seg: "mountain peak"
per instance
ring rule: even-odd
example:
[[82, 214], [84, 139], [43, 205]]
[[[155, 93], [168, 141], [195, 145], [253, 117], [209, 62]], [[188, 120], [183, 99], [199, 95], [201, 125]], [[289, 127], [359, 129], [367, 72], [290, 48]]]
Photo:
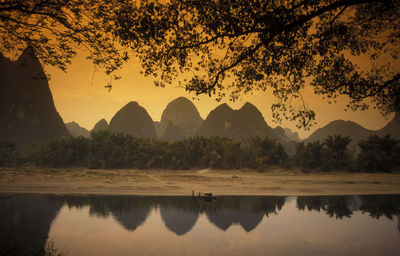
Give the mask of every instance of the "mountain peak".
[[131, 135], [137, 137], [148, 138], [153, 139], [157, 137], [153, 121], [146, 110], [142, 107], [135, 101], [131, 101], [118, 111], [111, 120], [108, 127], [111, 130], [115, 132], [120, 132]]
[[94, 131], [105, 130], [108, 128], [108, 124], [106, 120], [104, 118], [100, 120], [95, 124], [95, 125], [92, 130]]
[[242, 110], [242, 109], [245, 110], [249, 109], [253, 110], [257, 110], [258, 111], [257, 107], [251, 103], [249, 102], [245, 102], [244, 105], [239, 109]]
[[86, 138], [90, 137], [89, 131], [86, 129], [82, 127], [77, 123], [73, 121], [65, 124], [66, 127], [70, 135], [71, 135], [74, 137], [80, 137], [78, 136], [88, 137]]
[[174, 124], [170, 127], [180, 128], [178, 129], [182, 131], [188, 136], [192, 136], [203, 121], [195, 105], [188, 99], [184, 97], [179, 97], [168, 103], [168, 104], [162, 114], [159, 127], [160, 131], [161, 137], [166, 137], [163, 135], [167, 130], [169, 123]]

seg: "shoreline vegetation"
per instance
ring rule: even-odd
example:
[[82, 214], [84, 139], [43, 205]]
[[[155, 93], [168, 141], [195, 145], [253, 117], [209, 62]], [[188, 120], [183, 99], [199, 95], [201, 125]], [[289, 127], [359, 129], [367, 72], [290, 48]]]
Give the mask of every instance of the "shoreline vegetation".
[[400, 194], [400, 150], [399, 141], [388, 136], [383, 137], [373, 136], [360, 142], [357, 152], [351, 152], [347, 147], [351, 139], [337, 135], [328, 137], [324, 142], [299, 142], [296, 146], [296, 154], [289, 156], [277, 141], [269, 138], [254, 137], [240, 141], [217, 137], [194, 137], [174, 142], [137, 138], [119, 133], [104, 130], [91, 133], [91, 138], [77, 137], [65, 137], [37, 145], [23, 155], [16, 151], [14, 145], [4, 142], [0, 143], [0, 193], [76, 194], [155, 195], [181, 195], [190, 196], [192, 191], [219, 195], [251, 195], [255, 196], [278, 195], [286, 196], [313, 195]]
[[91, 138], [79, 137], [65, 137], [34, 145], [22, 154], [17, 151], [15, 145], [0, 140], [0, 167], [17, 167], [25, 165], [33, 165], [37, 167], [64, 168], [115, 169], [156, 169], [177, 170], [200, 169], [249, 169], [263, 171], [272, 166], [278, 166], [286, 170], [300, 169], [305, 173], [316, 170], [326, 172], [337, 171], [360, 172], [388, 172], [400, 170], [400, 141], [387, 135], [382, 137], [373, 135], [359, 142], [357, 146], [349, 149], [350, 138], [339, 135], [329, 136], [324, 141], [302, 142], [293, 142], [292, 146], [294, 154], [290, 155], [285, 151], [285, 147], [276, 140], [266, 137], [252, 137], [238, 141], [221, 137], [193, 137], [172, 142], [155, 139], [138, 138], [120, 133], [115, 133], [109, 130], [91, 132]]

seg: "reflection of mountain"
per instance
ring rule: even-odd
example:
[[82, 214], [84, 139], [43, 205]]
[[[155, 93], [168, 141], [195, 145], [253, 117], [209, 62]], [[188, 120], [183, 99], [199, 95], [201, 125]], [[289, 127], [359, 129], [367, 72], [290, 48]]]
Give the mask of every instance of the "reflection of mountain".
[[3, 251], [12, 250], [13, 255], [35, 255], [44, 249], [52, 221], [56, 216], [60, 209], [60, 205], [48, 203], [44, 197], [36, 196], [0, 196], [0, 255]]
[[247, 212], [242, 210], [230, 209], [221, 209], [214, 212], [207, 212], [207, 216], [210, 222], [211, 222], [221, 229], [225, 231], [233, 224], [240, 224], [246, 232], [249, 232], [255, 228], [262, 221], [264, 214], [263, 212]]
[[240, 224], [246, 232], [249, 232], [256, 228], [263, 218], [265, 214], [267, 216], [272, 213], [277, 213], [277, 210], [280, 210], [285, 202], [285, 197], [274, 196], [270, 197], [226, 197], [218, 198], [216, 204], [205, 209], [208, 220], [224, 231], [228, 229], [233, 224]]
[[139, 226], [144, 223], [152, 208], [157, 202], [154, 197], [121, 196], [84, 196], [86, 197], [78, 196], [50, 196], [49, 200], [63, 204], [64, 203], [69, 207], [81, 208], [85, 206], [89, 206], [89, 214], [99, 217], [107, 217], [111, 215], [126, 229], [130, 231], [134, 231]]
[[192, 229], [196, 222], [198, 218], [198, 213], [185, 209], [181, 209], [170, 206], [164, 207], [160, 205], [160, 214], [163, 221], [166, 227], [173, 232], [178, 235], [184, 235]]
[[121, 211], [113, 212], [114, 218], [126, 229], [130, 231], [134, 231], [137, 227], [143, 224], [150, 212], [151, 208], [147, 207], [133, 207], [132, 209], [125, 211]]

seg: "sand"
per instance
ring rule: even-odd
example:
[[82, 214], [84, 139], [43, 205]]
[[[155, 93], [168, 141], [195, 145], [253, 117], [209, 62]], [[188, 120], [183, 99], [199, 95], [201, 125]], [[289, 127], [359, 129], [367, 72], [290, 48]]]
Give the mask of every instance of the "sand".
[[322, 173], [318, 172], [307, 174], [297, 171], [287, 171], [276, 167], [264, 172], [259, 172], [252, 170], [209, 170], [211, 169], [178, 171], [172, 170], [110, 170], [70, 169], [44, 169], [33, 167], [25, 167], [21, 168], [6, 168], [0, 169], [0, 193], [70, 194], [133, 195], [191, 195], [192, 191], [210, 192], [217, 195], [340, 195], [363, 194], [400, 194], [400, 173], [385, 173], [381, 174], [367, 173], [350, 173], [344, 172]]

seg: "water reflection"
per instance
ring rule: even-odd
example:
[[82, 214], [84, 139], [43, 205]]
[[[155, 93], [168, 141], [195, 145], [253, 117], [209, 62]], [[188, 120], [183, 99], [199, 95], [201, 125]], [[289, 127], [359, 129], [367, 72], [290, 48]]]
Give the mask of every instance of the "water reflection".
[[[219, 230], [226, 234], [232, 226], [239, 226], [248, 234], [256, 229], [264, 219], [279, 215], [285, 204], [289, 202], [288, 198], [279, 196], [267, 197], [220, 197], [211, 203], [186, 197], [149, 197], [127, 196], [64, 196], [2, 195], [0, 199], [0, 253], [16, 247], [22, 254], [39, 251], [44, 248], [53, 221], [62, 207], [79, 210], [88, 209], [89, 216], [102, 219], [113, 219], [129, 233], [137, 233], [140, 226], [146, 226], [146, 221], [152, 213], [157, 212], [163, 224], [169, 231], [178, 236], [183, 237], [187, 235], [198, 225], [205, 225], [204, 221], [200, 221], [201, 216]], [[351, 219], [355, 213], [378, 220], [383, 217], [397, 220], [396, 228], [400, 233], [400, 195], [376, 195], [372, 196], [299, 196], [292, 203], [299, 213], [322, 213], [332, 219]], [[293, 211], [292, 216], [297, 214]]]
[[50, 203], [46, 198], [36, 196], [0, 196], [0, 255], [14, 254], [16, 255], [23, 254], [40, 253], [45, 246], [52, 221], [56, 216], [62, 205]]
[[268, 217], [272, 213], [277, 213], [282, 207], [285, 201], [285, 197], [225, 197], [218, 199], [218, 203], [210, 206], [215, 206], [206, 208], [205, 210], [208, 220], [224, 231], [234, 224], [240, 224], [246, 232], [252, 231], [262, 221], [264, 214]]
[[305, 197], [301, 196], [297, 198], [297, 208], [300, 210], [305, 210], [306, 207], [309, 212], [314, 210], [319, 212], [323, 211], [331, 217], [336, 217], [334, 218], [341, 219], [345, 217], [350, 218], [354, 211], [350, 209], [352, 202], [356, 198], [347, 196], [326, 196], [322, 197], [318, 196], [309, 196]]

